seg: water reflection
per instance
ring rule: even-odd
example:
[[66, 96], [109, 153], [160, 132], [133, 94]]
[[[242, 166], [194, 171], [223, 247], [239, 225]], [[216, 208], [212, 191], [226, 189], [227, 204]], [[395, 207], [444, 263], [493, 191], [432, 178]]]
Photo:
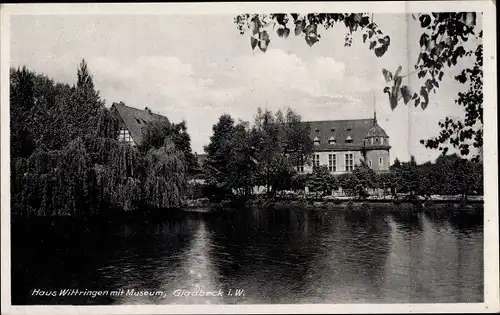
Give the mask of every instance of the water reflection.
[[[293, 209], [285, 210], [270, 210], [254, 209], [214, 216], [198, 217], [187, 216], [173, 220], [100, 226], [79, 230], [71, 225], [55, 226], [49, 228], [15, 227], [17, 237], [13, 237], [13, 248], [34, 248], [33, 252], [13, 250], [13, 291], [14, 303], [25, 304], [69, 303], [74, 304], [136, 304], [331, 303], [480, 302], [483, 298], [483, 235], [481, 217], [473, 213], [448, 211], [446, 215], [442, 213], [392, 212], [387, 211], [353, 212]], [[34, 288], [54, 288], [159, 290], [165, 292], [165, 297], [146, 297], [128, 296], [94, 299], [84, 298], [53, 299], [29, 296], [29, 290]], [[225, 293], [222, 297], [175, 297], [174, 291], [216, 291], [220, 289]], [[226, 295], [230, 289], [234, 293], [237, 289], [244, 290], [244, 296]]]

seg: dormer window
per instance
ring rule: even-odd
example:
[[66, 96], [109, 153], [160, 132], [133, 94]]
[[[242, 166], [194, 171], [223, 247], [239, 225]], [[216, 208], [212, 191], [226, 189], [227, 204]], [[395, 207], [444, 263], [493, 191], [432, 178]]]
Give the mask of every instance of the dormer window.
[[336, 144], [336, 140], [333, 136], [331, 137], [330, 137], [328, 141], [330, 145], [331, 144]]
[[346, 130], [347, 132], [348, 130], [348, 132], [352, 130], [351, 126], [350, 128], [349, 126]]
[[333, 128], [332, 127], [331, 132], [335, 132], [335, 128]]
[[315, 137], [313, 141], [314, 145], [319, 145], [320, 143], [320, 139], [317, 137]]
[[320, 129], [319, 131], [319, 128], [316, 128], [315, 131], [317, 133], [319, 133]]
[[352, 143], [353, 141], [351, 137], [349, 136], [348, 135], [345, 141], [347, 143]]

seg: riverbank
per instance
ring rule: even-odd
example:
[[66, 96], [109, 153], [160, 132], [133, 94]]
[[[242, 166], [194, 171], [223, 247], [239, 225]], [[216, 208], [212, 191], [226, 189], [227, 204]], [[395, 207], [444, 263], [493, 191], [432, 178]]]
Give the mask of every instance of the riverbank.
[[328, 199], [324, 200], [302, 199], [285, 199], [281, 200], [253, 199], [242, 203], [227, 201], [216, 203], [211, 202], [207, 199], [202, 199], [189, 202], [183, 211], [190, 212], [206, 213], [236, 210], [242, 208], [276, 209], [299, 208], [310, 210], [316, 209], [321, 210], [348, 211], [397, 211], [420, 210], [440, 211], [453, 209], [470, 211], [483, 209], [483, 200], [470, 200], [466, 201], [460, 200], [413, 200], [411, 201], [383, 199], [369, 199], [363, 200], [341, 199]]
[[[337, 199], [331, 200], [278, 200], [254, 199], [243, 202], [225, 200], [221, 202], [212, 202], [207, 199], [189, 200], [184, 207], [165, 209], [156, 209], [140, 210], [125, 212], [111, 212], [107, 214], [87, 217], [57, 216], [32, 216], [28, 218], [41, 218], [45, 220], [60, 219], [84, 224], [95, 222], [120, 222], [139, 221], [144, 222], [161, 221], [167, 218], [172, 219], [181, 219], [187, 216], [199, 216], [225, 214], [234, 214], [247, 210], [257, 211], [284, 210], [291, 209], [312, 212], [318, 211], [337, 212], [414, 212], [439, 213], [456, 211], [461, 212], [474, 212], [483, 213], [483, 201], [472, 200], [465, 203], [457, 200], [412, 201], [388, 200], [341, 200]], [[22, 221], [27, 218], [17, 215], [11, 215], [12, 221]]]

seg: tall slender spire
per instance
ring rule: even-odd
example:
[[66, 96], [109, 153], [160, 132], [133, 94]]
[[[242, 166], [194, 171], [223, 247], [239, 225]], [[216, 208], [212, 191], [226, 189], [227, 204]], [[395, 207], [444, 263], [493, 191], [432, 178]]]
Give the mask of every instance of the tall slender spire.
[[375, 90], [373, 93], [373, 98], [374, 114], [373, 118], [374, 120], [374, 125], [378, 124], [377, 123], [376, 110], [376, 99]]

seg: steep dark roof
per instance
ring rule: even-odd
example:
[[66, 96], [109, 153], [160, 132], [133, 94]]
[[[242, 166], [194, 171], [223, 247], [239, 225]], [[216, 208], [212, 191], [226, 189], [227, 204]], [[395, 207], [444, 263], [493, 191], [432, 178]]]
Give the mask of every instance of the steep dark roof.
[[388, 137], [385, 131], [377, 124], [374, 125], [376, 126], [374, 126], [368, 131], [366, 136], [369, 137], [375, 137], [373, 136], [380, 137]]
[[[318, 137], [320, 141], [320, 145], [314, 145], [314, 150], [355, 150], [363, 148], [363, 141], [368, 132], [374, 125], [374, 119], [357, 119], [355, 120], [343, 120], [321, 121], [317, 121], [303, 122], [309, 125], [310, 129], [310, 137], [312, 141], [316, 137]], [[335, 144], [329, 144], [329, 138], [334, 137], [336, 142]], [[353, 141], [350, 143], [346, 143], [346, 139], [350, 139], [348, 137]]]
[[149, 110], [142, 110], [135, 108], [127, 106], [123, 103], [113, 103], [112, 108], [114, 108], [123, 121], [130, 134], [132, 138], [136, 144], [140, 145], [142, 140], [142, 128], [151, 122], [156, 121], [163, 121], [169, 124], [169, 121], [167, 117], [153, 113]]

